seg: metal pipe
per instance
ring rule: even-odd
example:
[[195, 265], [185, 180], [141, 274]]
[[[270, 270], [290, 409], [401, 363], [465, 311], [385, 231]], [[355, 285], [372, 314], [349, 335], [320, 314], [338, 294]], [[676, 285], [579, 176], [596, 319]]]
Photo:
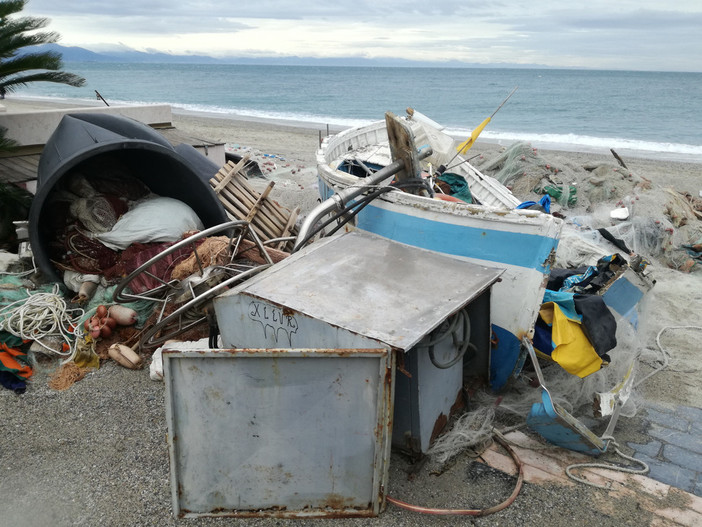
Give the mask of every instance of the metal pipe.
[[[363, 182], [346, 188], [336, 193], [313, 209], [303, 222], [301, 226], [294, 246], [291, 252], [295, 252], [300, 249], [302, 243], [306, 238], [316, 223], [324, 216], [336, 210], [341, 210], [344, 205], [359, 195], [367, 191], [369, 187], [377, 185], [383, 181], [396, 174], [405, 168], [405, 164], [403, 160], [396, 160], [381, 169], [371, 176], [366, 177]], [[432, 155], [433, 152], [430, 146], [425, 146], [418, 151], [418, 156], [420, 160]]]

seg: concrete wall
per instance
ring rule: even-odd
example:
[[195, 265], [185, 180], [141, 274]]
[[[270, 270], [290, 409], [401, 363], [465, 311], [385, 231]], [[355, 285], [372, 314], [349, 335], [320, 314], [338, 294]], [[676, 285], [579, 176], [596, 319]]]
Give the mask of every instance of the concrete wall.
[[22, 146], [29, 146], [44, 145], [58, 125], [63, 116], [70, 113], [83, 113], [87, 112], [120, 114], [126, 117], [132, 118], [151, 126], [170, 126], [172, 121], [171, 105], [146, 105], [142, 106], [124, 106], [69, 108], [63, 109], [37, 110], [22, 112], [0, 112], [0, 126], [7, 128], [7, 137], [15, 140]]
[[211, 161], [221, 168], [226, 163], [225, 152], [225, 145], [220, 143], [218, 144], [203, 144], [193, 143], [192, 146]]

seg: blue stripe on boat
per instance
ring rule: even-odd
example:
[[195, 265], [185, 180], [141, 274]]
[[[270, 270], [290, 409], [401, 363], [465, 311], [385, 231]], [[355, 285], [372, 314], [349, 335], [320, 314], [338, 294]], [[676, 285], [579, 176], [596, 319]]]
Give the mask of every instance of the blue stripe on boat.
[[523, 233], [483, 229], [461, 225], [429, 220], [419, 217], [399, 213], [375, 207], [371, 204], [358, 214], [357, 227], [362, 229], [399, 242], [438, 252], [537, 270], [545, 274], [550, 271], [549, 266], [544, 264], [557, 245], [557, 240], [550, 237]]

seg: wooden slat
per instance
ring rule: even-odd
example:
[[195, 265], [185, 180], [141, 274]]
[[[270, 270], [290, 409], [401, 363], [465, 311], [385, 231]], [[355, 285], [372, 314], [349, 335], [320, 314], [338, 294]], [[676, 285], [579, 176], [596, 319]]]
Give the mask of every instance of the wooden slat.
[[274, 182], [270, 181], [264, 190], [260, 195], [251, 209], [246, 218], [246, 221], [250, 221], [254, 218], [261, 208], [262, 204], [269, 194], [271, 190], [274, 186]]
[[[247, 178], [240, 173], [241, 168], [248, 158], [247, 156], [236, 164], [229, 162], [210, 180], [210, 184], [217, 194], [229, 217], [250, 222], [252, 228], [263, 241], [293, 235], [296, 231], [295, 222], [299, 214], [299, 207], [290, 212], [268, 197], [274, 185], [270, 181], [261, 194], [250, 185]], [[289, 242], [281, 242], [277, 245], [282, 248]]]
[[[294, 226], [300, 211], [300, 207], [296, 207], [292, 212], [289, 217], [288, 221], [280, 235], [281, 239], [282, 238], [289, 236], [293, 227]], [[290, 243], [286, 241], [280, 241], [276, 246], [277, 249], [283, 249], [286, 245]]]
[[239, 162], [235, 166], [231, 161], [225, 166], [226, 172], [222, 178], [214, 189], [215, 193], [219, 194], [220, 191], [228, 184], [230, 180], [234, 178], [248, 160], [251, 154], [246, 153]]

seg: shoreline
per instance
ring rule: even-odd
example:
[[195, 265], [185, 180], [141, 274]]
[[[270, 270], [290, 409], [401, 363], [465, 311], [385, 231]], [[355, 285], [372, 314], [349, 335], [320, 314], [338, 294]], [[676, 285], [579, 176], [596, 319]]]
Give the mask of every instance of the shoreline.
[[[249, 126], [254, 128], [267, 127], [293, 133], [314, 132], [317, 137], [321, 134], [334, 134], [351, 127], [321, 122], [279, 119], [244, 115], [233, 113], [222, 113], [188, 109], [170, 104], [175, 125], [176, 117], [182, 124], [194, 120], [223, 121], [234, 123], [233, 127]], [[579, 143], [568, 143], [540, 140], [525, 141], [518, 139], [490, 138], [482, 135], [476, 143], [476, 148], [483, 147], [489, 150], [507, 147], [517, 142], [528, 142], [541, 150], [561, 153], [565, 152], [586, 155], [611, 156], [609, 147], [590, 145]], [[40, 97], [13, 96], [0, 102], [9, 111], [21, 111], [48, 110], [54, 108], [89, 107], [93, 106], [101, 107], [105, 104], [99, 100]], [[620, 147], [616, 149], [619, 155], [623, 157], [670, 163], [698, 164], [702, 165], [702, 155], [627, 148]], [[457, 141], [465, 138], [455, 134], [451, 134]]]
[[[321, 138], [327, 134], [326, 124], [294, 121], [284, 121], [260, 118], [251, 118], [239, 115], [192, 111], [171, 106], [173, 126], [183, 134], [199, 140], [224, 143], [229, 151], [252, 150], [282, 159], [296, 169], [296, 177], [286, 178], [275, 192], [276, 198], [286, 202], [281, 193], [298, 187], [299, 182], [307, 188], [316, 184], [316, 155]], [[647, 157], [639, 151], [629, 152], [620, 149], [619, 154], [631, 172], [652, 182], [655, 187], [665, 188], [670, 187], [680, 192], [698, 196], [702, 190], [702, 160], [669, 160], [659, 157]], [[580, 148], [565, 150], [532, 144], [547, 163], [557, 167], [575, 167], [579, 173], [579, 179], [571, 182], [576, 185], [588, 176], [582, 167], [596, 165], [610, 165], [617, 167], [617, 161], [609, 150], [598, 150], [585, 145]], [[6, 113], [14, 113], [76, 107], [102, 107], [104, 103], [98, 100], [28, 98], [12, 97], [3, 101]], [[497, 157], [510, 146], [518, 142], [496, 142], [479, 137], [468, 158], [478, 157], [471, 163], [480, 171], [483, 164]], [[344, 128], [329, 126], [329, 133], [337, 133]], [[314, 200], [306, 200], [310, 207]]]

